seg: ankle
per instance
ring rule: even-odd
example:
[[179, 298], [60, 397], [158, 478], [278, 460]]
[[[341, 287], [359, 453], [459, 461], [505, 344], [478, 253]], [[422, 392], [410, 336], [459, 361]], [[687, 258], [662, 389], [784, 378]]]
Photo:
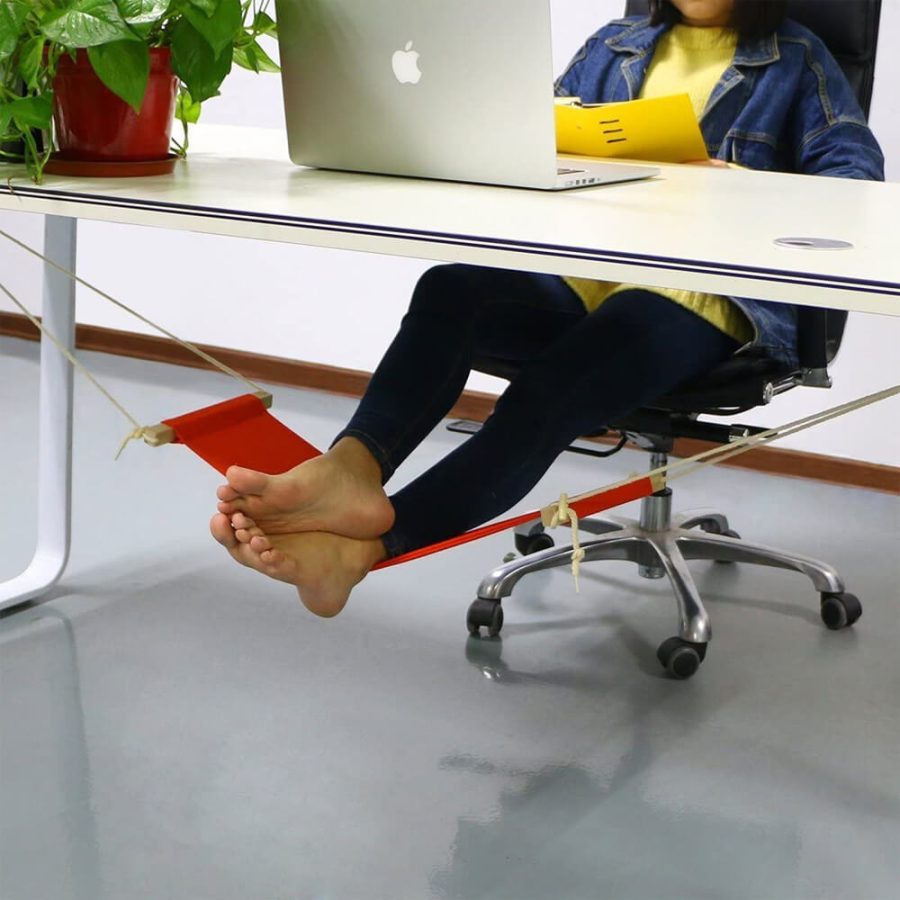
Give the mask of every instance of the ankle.
[[365, 444], [353, 437], [343, 437], [327, 453], [344, 470], [365, 481], [373, 484], [381, 489], [383, 483], [381, 465]]
[[360, 557], [363, 569], [361, 577], [365, 577], [375, 566], [388, 558], [388, 554], [382, 539], [376, 539], [365, 541]]

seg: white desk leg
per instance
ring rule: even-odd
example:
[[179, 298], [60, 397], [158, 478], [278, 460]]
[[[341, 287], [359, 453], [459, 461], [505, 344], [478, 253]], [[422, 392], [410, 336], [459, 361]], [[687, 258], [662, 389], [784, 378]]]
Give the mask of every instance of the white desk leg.
[[[73, 379], [72, 366], [50, 341], [42, 338], [41, 346], [38, 469], [38, 535], [33, 560], [20, 575], [0, 584], [0, 610], [39, 597], [55, 584], [65, 570], [70, 548], [71, 517]], [[74, 346], [75, 324], [75, 282], [45, 263], [42, 322], [70, 351]], [[45, 219], [44, 255], [70, 271], [75, 272], [77, 219], [49, 216]]]

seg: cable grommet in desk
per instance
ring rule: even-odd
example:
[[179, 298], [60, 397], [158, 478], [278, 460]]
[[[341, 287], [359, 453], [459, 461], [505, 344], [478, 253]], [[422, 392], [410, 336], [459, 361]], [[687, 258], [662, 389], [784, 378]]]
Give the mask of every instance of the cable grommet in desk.
[[843, 240], [811, 237], [782, 237], [774, 240], [775, 245], [794, 249], [833, 250], [852, 249], [854, 244]]

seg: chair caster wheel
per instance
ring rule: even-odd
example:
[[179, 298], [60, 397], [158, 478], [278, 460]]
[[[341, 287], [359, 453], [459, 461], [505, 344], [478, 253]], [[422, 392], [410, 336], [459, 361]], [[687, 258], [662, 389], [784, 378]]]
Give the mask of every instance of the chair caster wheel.
[[470, 636], [480, 636], [480, 627], [487, 627], [489, 637], [498, 637], [503, 625], [504, 617], [502, 606], [499, 601], [486, 600], [479, 598], [472, 602], [469, 608], [467, 616], [467, 626]]
[[[718, 533], [724, 536], [738, 540], [741, 538], [739, 533], [732, 529], [728, 529]], [[722, 565], [734, 565], [734, 560], [715, 560], [716, 563]]]
[[516, 533], [514, 538], [516, 549], [524, 556], [548, 549], [554, 546], [554, 538], [545, 532], [537, 532], [539, 533], [525, 535]]
[[862, 607], [860, 602], [854, 594], [843, 592], [838, 593], [823, 593], [821, 603], [821, 616], [824, 623], [829, 630], [839, 630], [853, 625], [860, 617], [862, 613]]
[[689, 642], [679, 637], [671, 637], [660, 645], [657, 652], [658, 659], [669, 675], [675, 679], [684, 680], [694, 675], [705, 657], [708, 644]]

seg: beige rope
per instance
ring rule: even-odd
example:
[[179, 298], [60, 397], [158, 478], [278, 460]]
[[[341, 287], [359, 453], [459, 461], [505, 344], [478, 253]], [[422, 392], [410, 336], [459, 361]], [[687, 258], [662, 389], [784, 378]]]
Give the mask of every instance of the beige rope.
[[116, 461], [131, 440], [141, 440], [148, 429], [140, 424], [66, 347], [62, 342], [45, 327], [4, 284], [0, 282], [0, 288], [42, 334], [49, 339], [74, 367], [92, 383], [133, 426], [132, 430], [124, 439], [115, 456]]
[[[0, 234], [19, 247], [62, 273], [75, 282], [89, 289], [104, 299], [148, 325], [226, 374], [243, 382], [255, 392], [263, 391], [261, 387], [193, 344], [178, 337], [74, 273], [8, 233], [0, 228]], [[150, 429], [140, 424], [97, 380], [68, 350], [4, 285], [0, 284], [0, 288], [39, 330], [44, 336], [48, 338], [76, 369], [86, 377], [132, 424], [133, 428], [124, 439], [115, 456], [116, 461], [130, 441], [144, 439]]]
[[[738, 439], [730, 443], [660, 467], [643, 474], [638, 474], [600, 489], [586, 492], [566, 499], [569, 504], [592, 497], [603, 492], [635, 483], [647, 478], [662, 477], [668, 482], [689, 474], [704, 465], [720, 463], [760, 446], [794, 434], [846, 414], [900, 394], [900, 384], [889, 388], [866, 395], [861, 398], [807, 416], [784, 425]], [[552, 504], [547, 509], [551, 514], [557, 504]]]
[[63, 266], [48, 258], [38, 251], [1, 229], [0, 235], [59, 271], [75, 282], [84, 286], [114, 305], [133, 316], [201, 358], [221, 371], [243, 382], [252, 388], [253, 392], [262, 391], [261, 387], [251, 380], [242, 375], [193, 344], [178, 337], [80, 277]]
[[585, 556], [585, 551], [580, 545], [578, 526], [578, 514], [569, 507], [567, 493], [562, 493], [549, 523], [549, 527], [555, 528], [562, 524], [570, 524], [572, 537], [572, 573], [575, 583], [576, 594], [579, 592], [579, 581], [580, 565]]
[[648, 479], [661, 479], [661, 485], [689, 474], [704, 466], [720, 463], [756, 448], [862, 408], [900, 394], [900, 384], [825, 410], [772, 429], [738, 439], [729, 444], [716, 447], [702, 453], [657, 468], [645, 474], [637, 474], [598, 490], [586, 492], [570, 499], [564, 492], [559, 500], [542, 510], [542, 516], [550, 528], [572, 520], [573, 538], [572, 571], [578, 591], [579, 566], [585, 555], [585, 550], [579, 544], [577, 534], [577, 516], [569, 503], [590, 498], [600, 493]]
[[853, 411], [900, 394], [900, 384], [810, 415], [778, 427], [745, 437], [662, 468], [669, 481], [688, 475], [701, 466], [710, 463], [719, 463], [753, 449], [834, 419]]

